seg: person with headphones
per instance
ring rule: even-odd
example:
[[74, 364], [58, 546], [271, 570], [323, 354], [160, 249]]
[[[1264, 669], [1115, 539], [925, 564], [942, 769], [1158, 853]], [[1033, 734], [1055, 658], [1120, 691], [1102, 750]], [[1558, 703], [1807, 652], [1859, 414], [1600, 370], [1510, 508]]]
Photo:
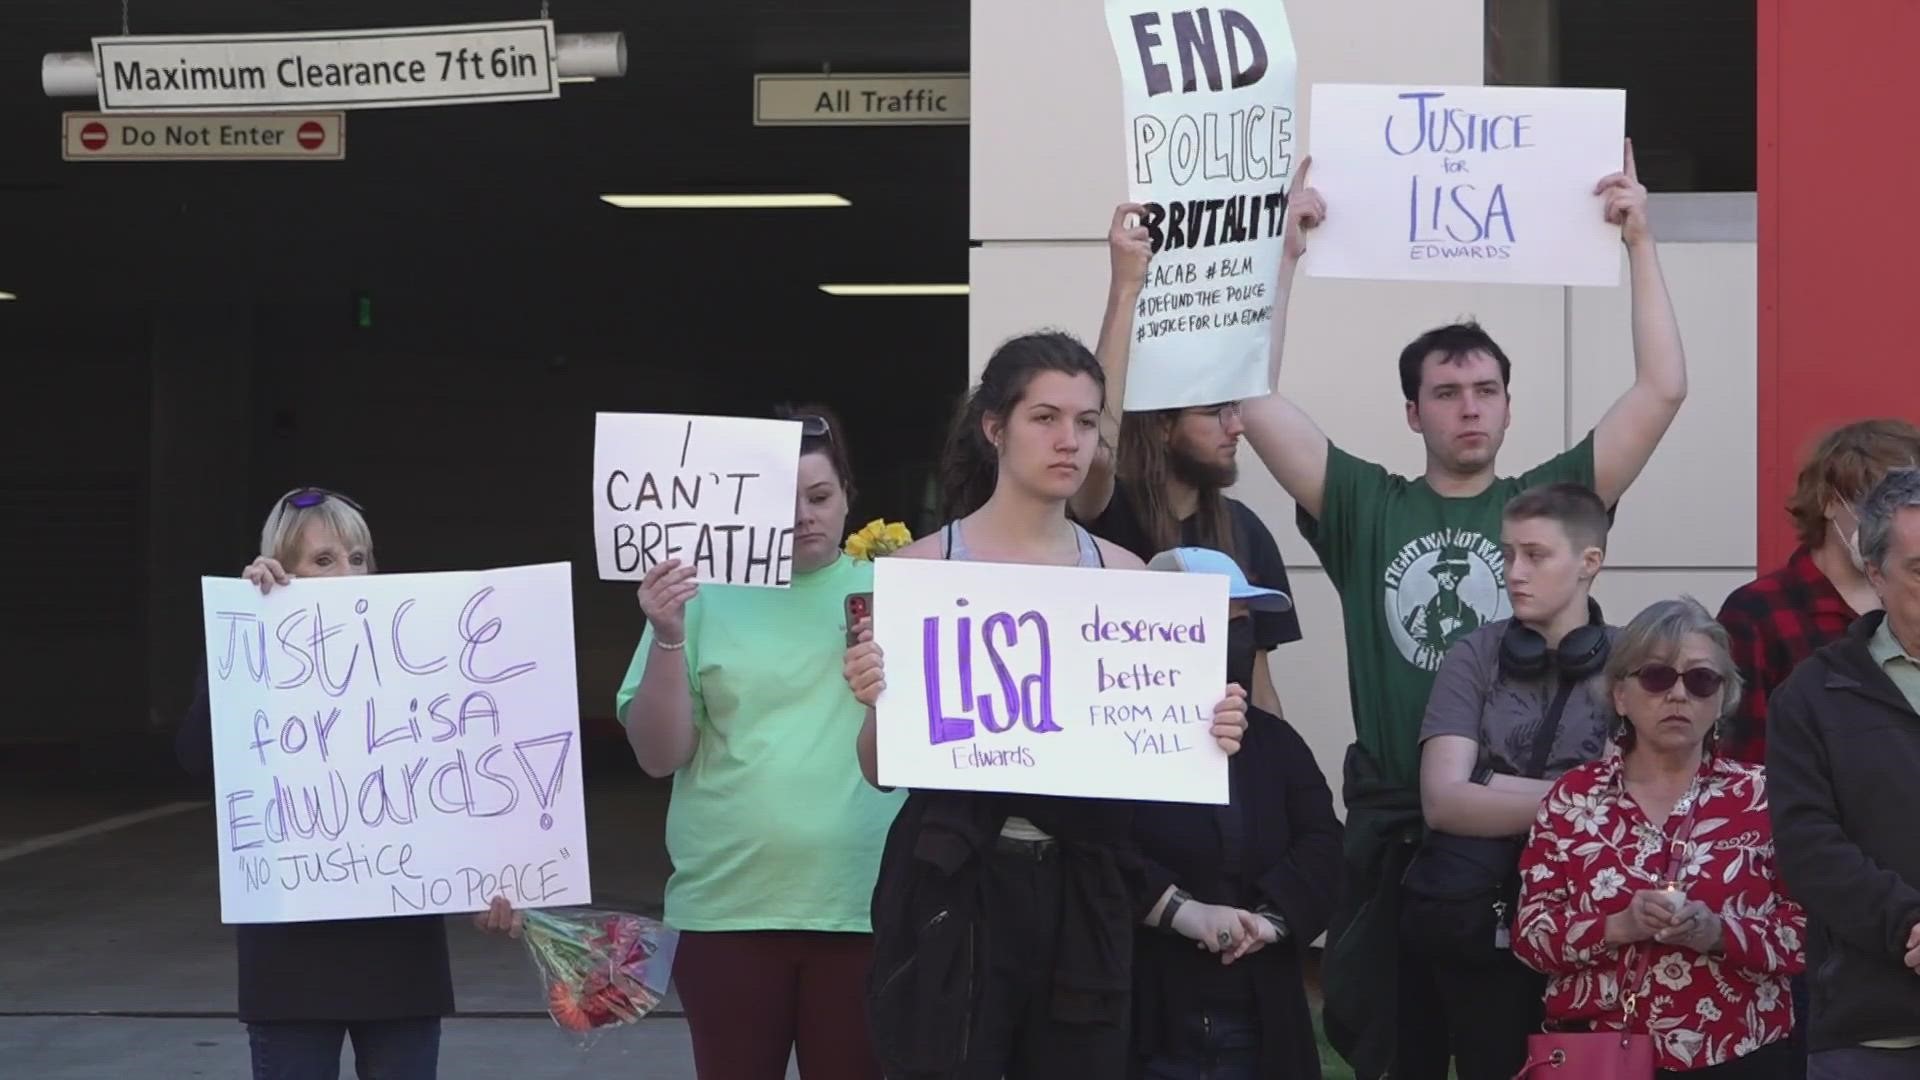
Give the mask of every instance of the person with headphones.
[[1545, 979], [1516, 961], [1510, 947], [1522, 846], [1554, 778], [1605, 751], [1610, 715], [1597, 688], [1618, 629], [1608, 626], [1589, 592], [1603, 565], [1609, 515], [1598, 494], [1576, 483], [1551, 483], [1519, 493], [1503, 509], [1501, 539], [1512, 617], [1484, 624], [1450, 648], [1436, 675], [1421, 729], [1421, 801], [1428, 832], [1402, 880], [1401, 931], [1411, 948], [1428, 956], [1439, 984], [1458, 1080], [1509, 1080], [1526, 1061], [1527, 1036], [1542, 1021]]

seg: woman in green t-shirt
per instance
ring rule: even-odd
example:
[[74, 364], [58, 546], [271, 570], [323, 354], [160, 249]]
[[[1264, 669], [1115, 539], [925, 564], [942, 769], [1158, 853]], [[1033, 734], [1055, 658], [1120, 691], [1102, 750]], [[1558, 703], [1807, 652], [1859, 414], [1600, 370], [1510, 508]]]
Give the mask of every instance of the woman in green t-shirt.
[[782, 412], [803, 425], [789, 589], [695, 585], [692, 567], [668, 560], [645, 575], [637, 594], [648, 625], [618, 697], [618, 712], [640, 765], [652, 776], [674, 778], [665, 836], [674, 871], [666, 888], [665, 921], [681, 932], [674, 976], [691, 1030], [696, 1071], [705, 1080], [782, 1080], [795, 1047], [803, 1076], [855, 1080], [880, 1077], [862, 1005], [871, 952], [869, 904], [884, 838], [902, 798], [867, 786], [848, 747], [865, 713], [841, 680], [848, 595], [872, 591], [872, 564], [841, 552], [852, 484], [844, 430], [828, 410], [816, 407]]

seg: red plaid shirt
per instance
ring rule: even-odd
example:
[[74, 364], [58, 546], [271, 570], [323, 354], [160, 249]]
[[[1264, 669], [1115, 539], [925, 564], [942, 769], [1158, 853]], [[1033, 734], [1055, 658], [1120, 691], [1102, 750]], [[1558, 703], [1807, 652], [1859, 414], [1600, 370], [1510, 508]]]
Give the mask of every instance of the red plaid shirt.
[[1723, 752], [1734, 758], [1754, 764], [1764, 764], [1768, 698], [1800, 662], [1820, 648], [1842, 637], [1858, 616], [1814, 562], [1809, 549], [1801, 545], [1783, 567], [1741, 587], [1728, 596], [1717, 618], [1731, 638], [1732, 657], [1746, 685], [1743, 699], [1734, 716], [1730, 742]]

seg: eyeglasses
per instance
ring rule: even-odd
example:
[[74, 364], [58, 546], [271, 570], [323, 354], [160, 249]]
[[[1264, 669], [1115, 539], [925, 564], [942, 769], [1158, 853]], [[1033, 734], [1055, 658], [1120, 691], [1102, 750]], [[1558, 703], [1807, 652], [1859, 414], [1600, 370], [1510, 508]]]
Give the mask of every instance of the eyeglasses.
[[1642, 688], [1650, 694], [1665, 694], [1678, 682], [1683, 682], [1687, 693], [1694, 698], [1707, 699], [1719, 692], [1725, 682], [1724, 676], [1711, 668], [1700, 667], [1689, 669], [1683, 673], [1668, 665], [1662, 664], [1649, 664], [1632, 673]]
[[319, 506], [329, 499], [338, 501], [359, 513], [365, 514], [363, 508], [349, 497], [327, 489], [310, 486], [296, 489], [283, 497], [283, 503], [290, 508], [305, 509]]
[[1224, 427], [1231, 422], [1237, 422], [1241, 415], [1241, 408], [1238, 400], [1217, 405], [1187, 409], [1182, 411], [1190, 415], [1206, 416], [1215, 419]]

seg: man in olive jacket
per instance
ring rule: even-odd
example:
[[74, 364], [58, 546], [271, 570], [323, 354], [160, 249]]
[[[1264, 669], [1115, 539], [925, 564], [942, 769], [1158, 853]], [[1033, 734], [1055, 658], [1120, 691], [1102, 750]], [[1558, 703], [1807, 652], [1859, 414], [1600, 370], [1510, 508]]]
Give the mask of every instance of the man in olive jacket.
[[1920, 1075], [1920, 659], [1920, 470], [1890, 472], [1860, 507], [1859, 541], [1868, 576], [1885, 610], [1862, 617], [1842, 639], [1820, 650], [1798, 666], [1769, 700], [1768, 788], [1778, 861], [1787, 891], [1804, 905], [1810, 917], [1809, 964], [1812, 1006], [1809, 1028], [1809, 1080], [1869, 1080]]

